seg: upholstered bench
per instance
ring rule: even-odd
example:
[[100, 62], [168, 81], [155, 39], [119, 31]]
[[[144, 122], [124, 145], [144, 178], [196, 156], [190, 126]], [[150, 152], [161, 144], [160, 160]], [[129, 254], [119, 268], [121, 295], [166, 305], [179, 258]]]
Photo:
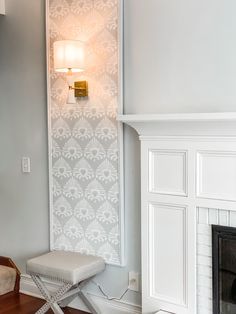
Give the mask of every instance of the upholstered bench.
[[[58, 251], [54, 251], [32, 259], [27, 262], [27, 271], [31, 276], [40, 291], [46, 302], [35, 314], [42, 314], [47, 312], [50, 308], [54, 311], [52, 312], [60, 314], [64, 312], [60, 309], [66, 306], [78, 295], [86, 305], [92, 314], [98, 314], [100, 313], [98, 309], [91, 301], [88, 295], [82, 291], [82, 287], [88, 283], [90, 279], [105, 269], [105, 263], [102, 258], [73, 252]], [[43, 282], [42, 278], [47, 278], [61, 283], [59, 289], [52, 296]]]

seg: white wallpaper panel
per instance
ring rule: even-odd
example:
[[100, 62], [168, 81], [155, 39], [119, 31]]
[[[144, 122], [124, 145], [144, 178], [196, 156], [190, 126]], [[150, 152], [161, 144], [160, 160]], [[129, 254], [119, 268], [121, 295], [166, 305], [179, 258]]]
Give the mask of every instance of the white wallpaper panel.
[[[116, 118], [118, 106], [119, 78], [118, 35], [119, 0], [48, 0], [49, 67], [50, 87], [50, 109], [49, 116], [51, 140], [51, 159], [52, 171], [51, 175], [52, 209], [51, 215], [53, 227], [51, 242], [52, 249], [60, 249], [76, 251], [103, 256], [108, 263], [122, 265], [122, 252], [121, 233], [122, 219], [120, 202], [119, 137], [119, 130]], [[53, 42], [61, 39], [72, 39], [85, 41], [87, 58], [86, 71], [76, 76], [76, 79], [86, 79], [89, 84], [89, 98], [84, 100], [78, 100], [76, 104], [67, 104], [68, 85], [65, 74], [55, 73], [53, 69], [52, 48]]]

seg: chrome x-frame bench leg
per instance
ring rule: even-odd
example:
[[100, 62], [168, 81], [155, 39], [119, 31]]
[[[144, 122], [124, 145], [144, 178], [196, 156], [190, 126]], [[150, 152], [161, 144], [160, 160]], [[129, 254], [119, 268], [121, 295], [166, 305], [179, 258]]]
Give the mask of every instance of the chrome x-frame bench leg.
[[90, 297], [81, 290], [80, 290], [78, 294], [81, 299], [91, 312], [93, 314], [99, 314], [101, 313], [97, 306], [90, 300]]
[[65, 294], [63, 298], [59, 303], [60, 307], [63, 308], [70, 304], [74, 299], [75, 297], [79, 296], [80, 298], [87, 307], [91, 312], [93, 314], [99, 314], [101, 313], [98, 307], [93, 303], [88, 294], [83, 291], [82, 289], [88, 284], [91, 279], [91, 278], [83, 281], [77, 285], [77, 288], [71, 290]]
[[63, 314], [63, 312], [58, 304], [58, 303], [61, 299], [72, 287], [73, 286], [69, 283], [65, 283], [52, 295], [50, 294], [48, 290], [39, 276], [35, 275], [31, 275], [32, 278], [44, 298], [45, 298], [46, 302], [36, 313], [37, 314], [43, 314], [45, 313], [51, 308], [55, 314]]
[[62, 308], [66, 307], [78, 295], [91, 312], [93, 314], [99, 314], [101, 313], [97, 306], [91, 301], [89, 296], [84, 292], [83, 293], [82, 288], [91, 280], [86, 280], [74, 287], [73, 285], [68, 283], [64, 283], [52, 296], [41, 279], [40, 276], [30, 274], [33, 280], [40, 291], [43, 297], [45, 298], [46, 302], [35, 314], [43, 314], [47, 312], [51, 308], [55, 314], [63, 314]]

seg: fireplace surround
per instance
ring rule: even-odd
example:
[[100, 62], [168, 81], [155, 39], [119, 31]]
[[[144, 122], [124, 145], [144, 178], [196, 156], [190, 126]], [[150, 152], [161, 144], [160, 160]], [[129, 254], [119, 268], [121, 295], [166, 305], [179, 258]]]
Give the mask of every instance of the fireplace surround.
[[236, 226], [236, 113], [200, 113], [198, 114], [171, 114], [149, 115], [120, 115], [118, 119], [130, 125], [138, 132], [141, 143], [142, 231], [142, 313], [146, 314], [160, 312], [178, 314], [213, 314], [212, 285], [212, 254], [211, 225]]
[[236, 228], [221, 226], [212, 225], [212, 251], [213, 273], [213, 314], [236, 314]]

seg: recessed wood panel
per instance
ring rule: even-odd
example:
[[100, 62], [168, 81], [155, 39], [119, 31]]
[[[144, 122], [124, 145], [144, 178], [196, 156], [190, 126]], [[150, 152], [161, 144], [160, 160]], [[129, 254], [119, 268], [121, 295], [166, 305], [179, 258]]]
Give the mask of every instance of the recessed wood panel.
[[162, 204], [149, 204], [149, 237], [150, 241], [149, 246], [149, 256], [150, 266], [149, 273], [150, 295], [154, 298], [179, 305], [186, 305], [186, 299], [187, 284], [186, 279], [186, 246], [187, 242], [186, 225], [186, 208], [182, 207]]
[[186, 172], [187, 173], [186, 167], [187, 163], [186, 158], [186, 152], [182, 151], [160, 150], [150, 150], [149, 155], [149, 192], [154, 193], [167, 194], [187, 196]]
[[236, 201], [236, 153], [226, 152], [198, 152], [197, 157], [198, 170], [197, 173], [197, 196], [200, 197], [213, 199]]

